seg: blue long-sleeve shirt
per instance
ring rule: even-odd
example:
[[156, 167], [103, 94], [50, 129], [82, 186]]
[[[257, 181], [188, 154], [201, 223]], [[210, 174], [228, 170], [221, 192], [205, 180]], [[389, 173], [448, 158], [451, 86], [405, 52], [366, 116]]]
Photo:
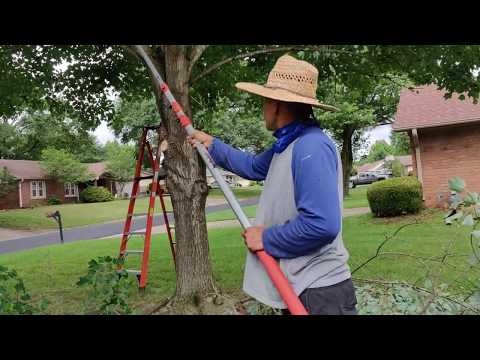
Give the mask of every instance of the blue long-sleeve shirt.
[[[307, 127], [294, 145], [292, 156], [292, 171], [294, 186], [294, 197], [298, 215], [285, 224], [276, 225], [266, 229], [263, 234], [263, 246], [267, 253], [278, 258], [291, 258], [306, 255], [332, 242], [339, 233], [341, 226], [341, 218], [340, 203], [338, 192], [337, 158], [335, 144], [317, 127]], [[235, 149], [215, 138], [208, 150], [216, 163], [223, 168], [247, 179], [254, 180], [265, 180], [274, 152], [272, 148], [258, 155], [251, 154]]]

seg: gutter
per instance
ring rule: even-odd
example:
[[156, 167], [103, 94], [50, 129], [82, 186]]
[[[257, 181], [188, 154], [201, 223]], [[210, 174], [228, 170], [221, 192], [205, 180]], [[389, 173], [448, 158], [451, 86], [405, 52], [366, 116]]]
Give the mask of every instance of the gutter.
[[[423, 187], [423, 175], [421, 158], [420, 145], [419, 135], [416, 127], [412, 130], [412, 135], [414, 146], [415, 155], [417, 172], [417, 176]], [[425, 200], [424, 194], [421, 199]]]
[[23, 208], [22, 192], [22, 188], [21, 184], [25, 181], [23, 180], [25, 179], [21, 178], [18, 184], [19, 185], [18, 190], [19, 188], [19, 207], [22, 208]]

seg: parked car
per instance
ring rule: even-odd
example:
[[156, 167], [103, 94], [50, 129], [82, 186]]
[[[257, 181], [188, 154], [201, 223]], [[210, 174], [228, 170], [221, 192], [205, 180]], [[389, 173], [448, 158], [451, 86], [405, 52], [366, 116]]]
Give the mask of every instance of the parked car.
[[363, 185], [370, 184], [377, 181], [385, 179], [386, 178], [379, 179], [374, 173], [370, 172], [366, 172], [364, 173], [359, 173], [358, 175], [351, 178], [351, 188], [355, 188], [358, 185]]

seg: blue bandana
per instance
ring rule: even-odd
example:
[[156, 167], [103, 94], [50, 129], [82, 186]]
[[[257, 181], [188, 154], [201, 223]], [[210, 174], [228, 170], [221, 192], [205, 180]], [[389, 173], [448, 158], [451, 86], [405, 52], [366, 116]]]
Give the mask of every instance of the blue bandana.
[[317, 126], [316, 121], [310, 120], [306, 122], [295, 121], [281, 128], [276, 130], [272, 135], [277, 138], [277, 140], [272, 147], [275, 153], [280, 153], [284, 151], [293, 141], [299, 137], [306, 128], [313, 126]]

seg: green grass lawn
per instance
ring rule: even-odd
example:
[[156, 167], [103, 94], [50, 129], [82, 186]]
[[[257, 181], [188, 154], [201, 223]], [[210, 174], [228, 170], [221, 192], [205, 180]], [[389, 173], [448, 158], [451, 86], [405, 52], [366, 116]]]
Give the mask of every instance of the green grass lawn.
[[[233, 192], [238, 199], [242, 199], [260, 196], [263, 187], [259, 185], [254, 185], [252, 186], [243, 188], [239, 187], [235, 187], [231, 188]], [[223, 192], [219, 189], [211, 189], [209, 193], [209, 197], [224, 197]]]
[[[31, 209], [20, 209], [16, 210], [0, 211], [0, 227], [19, 229], [49, 229], [58, 227], [57, 223], [52, 219], [46, 218], [45, 214], [56, 210], [60, 211], [62, 218], [63, 226], [67, 228], [105, 222], [114, 220], [125, 219], [127, 213], [129, 200], [116, 200], [110, 202], [86, 204], [88, 203], [67, 204], [48, 206], [44, 206]], [[135, 214], [147, 214], [149, 198], [140, 198], [136, 200]], [[166, 198], [166, 203], [167, 209], [170, 209], [170, 200]], [[160, 209], [160, 204], [157, 198], [156, 205], [156, 209]]]
[[[207, 215], [207, 222], [230, 220], [236, 219], [236, 217], [233, 212], [232, 210], [224, 210], [216, 212], [208, 214]], [[257, 205], [253, 205], [251, 206], [247, 206], [242, 208], [246, 214], [248, 218], [253, 218], [257, 215], [256, 214]]]
[[347, 209], [351, 208], [368, 207], [368, 201], [366, 196], [366, 192], [368, 187], [368, 185], [360, 185], [353, 189], [350, 189], [349, 194], [349, 195], [345, 197], [344, 202], [344, 208]]
[[[45, 296], [51, 303], [49, 313], [80, 313], [84, 290], [77, 289], [74, 284], [86, 271], [88, 260], [105, 255], [117, 256], [119, 246], [119, 238], [107, 240], [90, 240], [29, 250], [15, 253], [0, 255], [0, 264], [17, 270], [36, 301]], [[357, 278], [391, 281], [406, 281], [412, 283], [419, 280], [419, 286], [423, 286], [422, 275], [428, 271], [439, 276], [441, 281], [452, 285], [454, 290], [462, 291], [462, 284], [467, 280], [478, 279], [478, 273], [469, 271], [468, 256], [460, 256], [448, 258], [448, 267], [440, 268], [437, 262], [425, 261], [398, 254], [378, 257], [353, 275]], [[442, 254], [443, 249], [453, 239], [451, 251], [457, 254], [471, 254], [467, 237], [468, 229], [443, 225], [440, 212], [425, 211], [421, 218], [422, 224], [405, 228], [397, 237], [386, 245], [382, 251], [428, 257]], [[228, 291], [237, 291], [241, 289], [245, 252], [245, 248], [240, 237], [241, 227], [210, 230], [209, 235], [211, 257], [216, 281], [221, 288]], [[374, 219], [369, 215], [361, 215], [344, 219], [344, 242], [350, 254], [349, 264], [353, 269], [375, 254], [377, 246], [384, 240], [384, 235], [393, 233], [398, 227], [412, 221], [412, 217], [390, 220]], [[154, 304], [173, 294], [175, 287], [175, 275], [166, 237], [162, 235], [155, 235], [153, 239], [149, 283], [145, 296], [141, 297], [134, 293], [131, 298], [132, 303], [140, 307], [146, 304]], [[140, 248], [140, 240], [131, 240], [130, 249]], [[128, 268], [136, 268], [137, 264], [131, 262]]]

